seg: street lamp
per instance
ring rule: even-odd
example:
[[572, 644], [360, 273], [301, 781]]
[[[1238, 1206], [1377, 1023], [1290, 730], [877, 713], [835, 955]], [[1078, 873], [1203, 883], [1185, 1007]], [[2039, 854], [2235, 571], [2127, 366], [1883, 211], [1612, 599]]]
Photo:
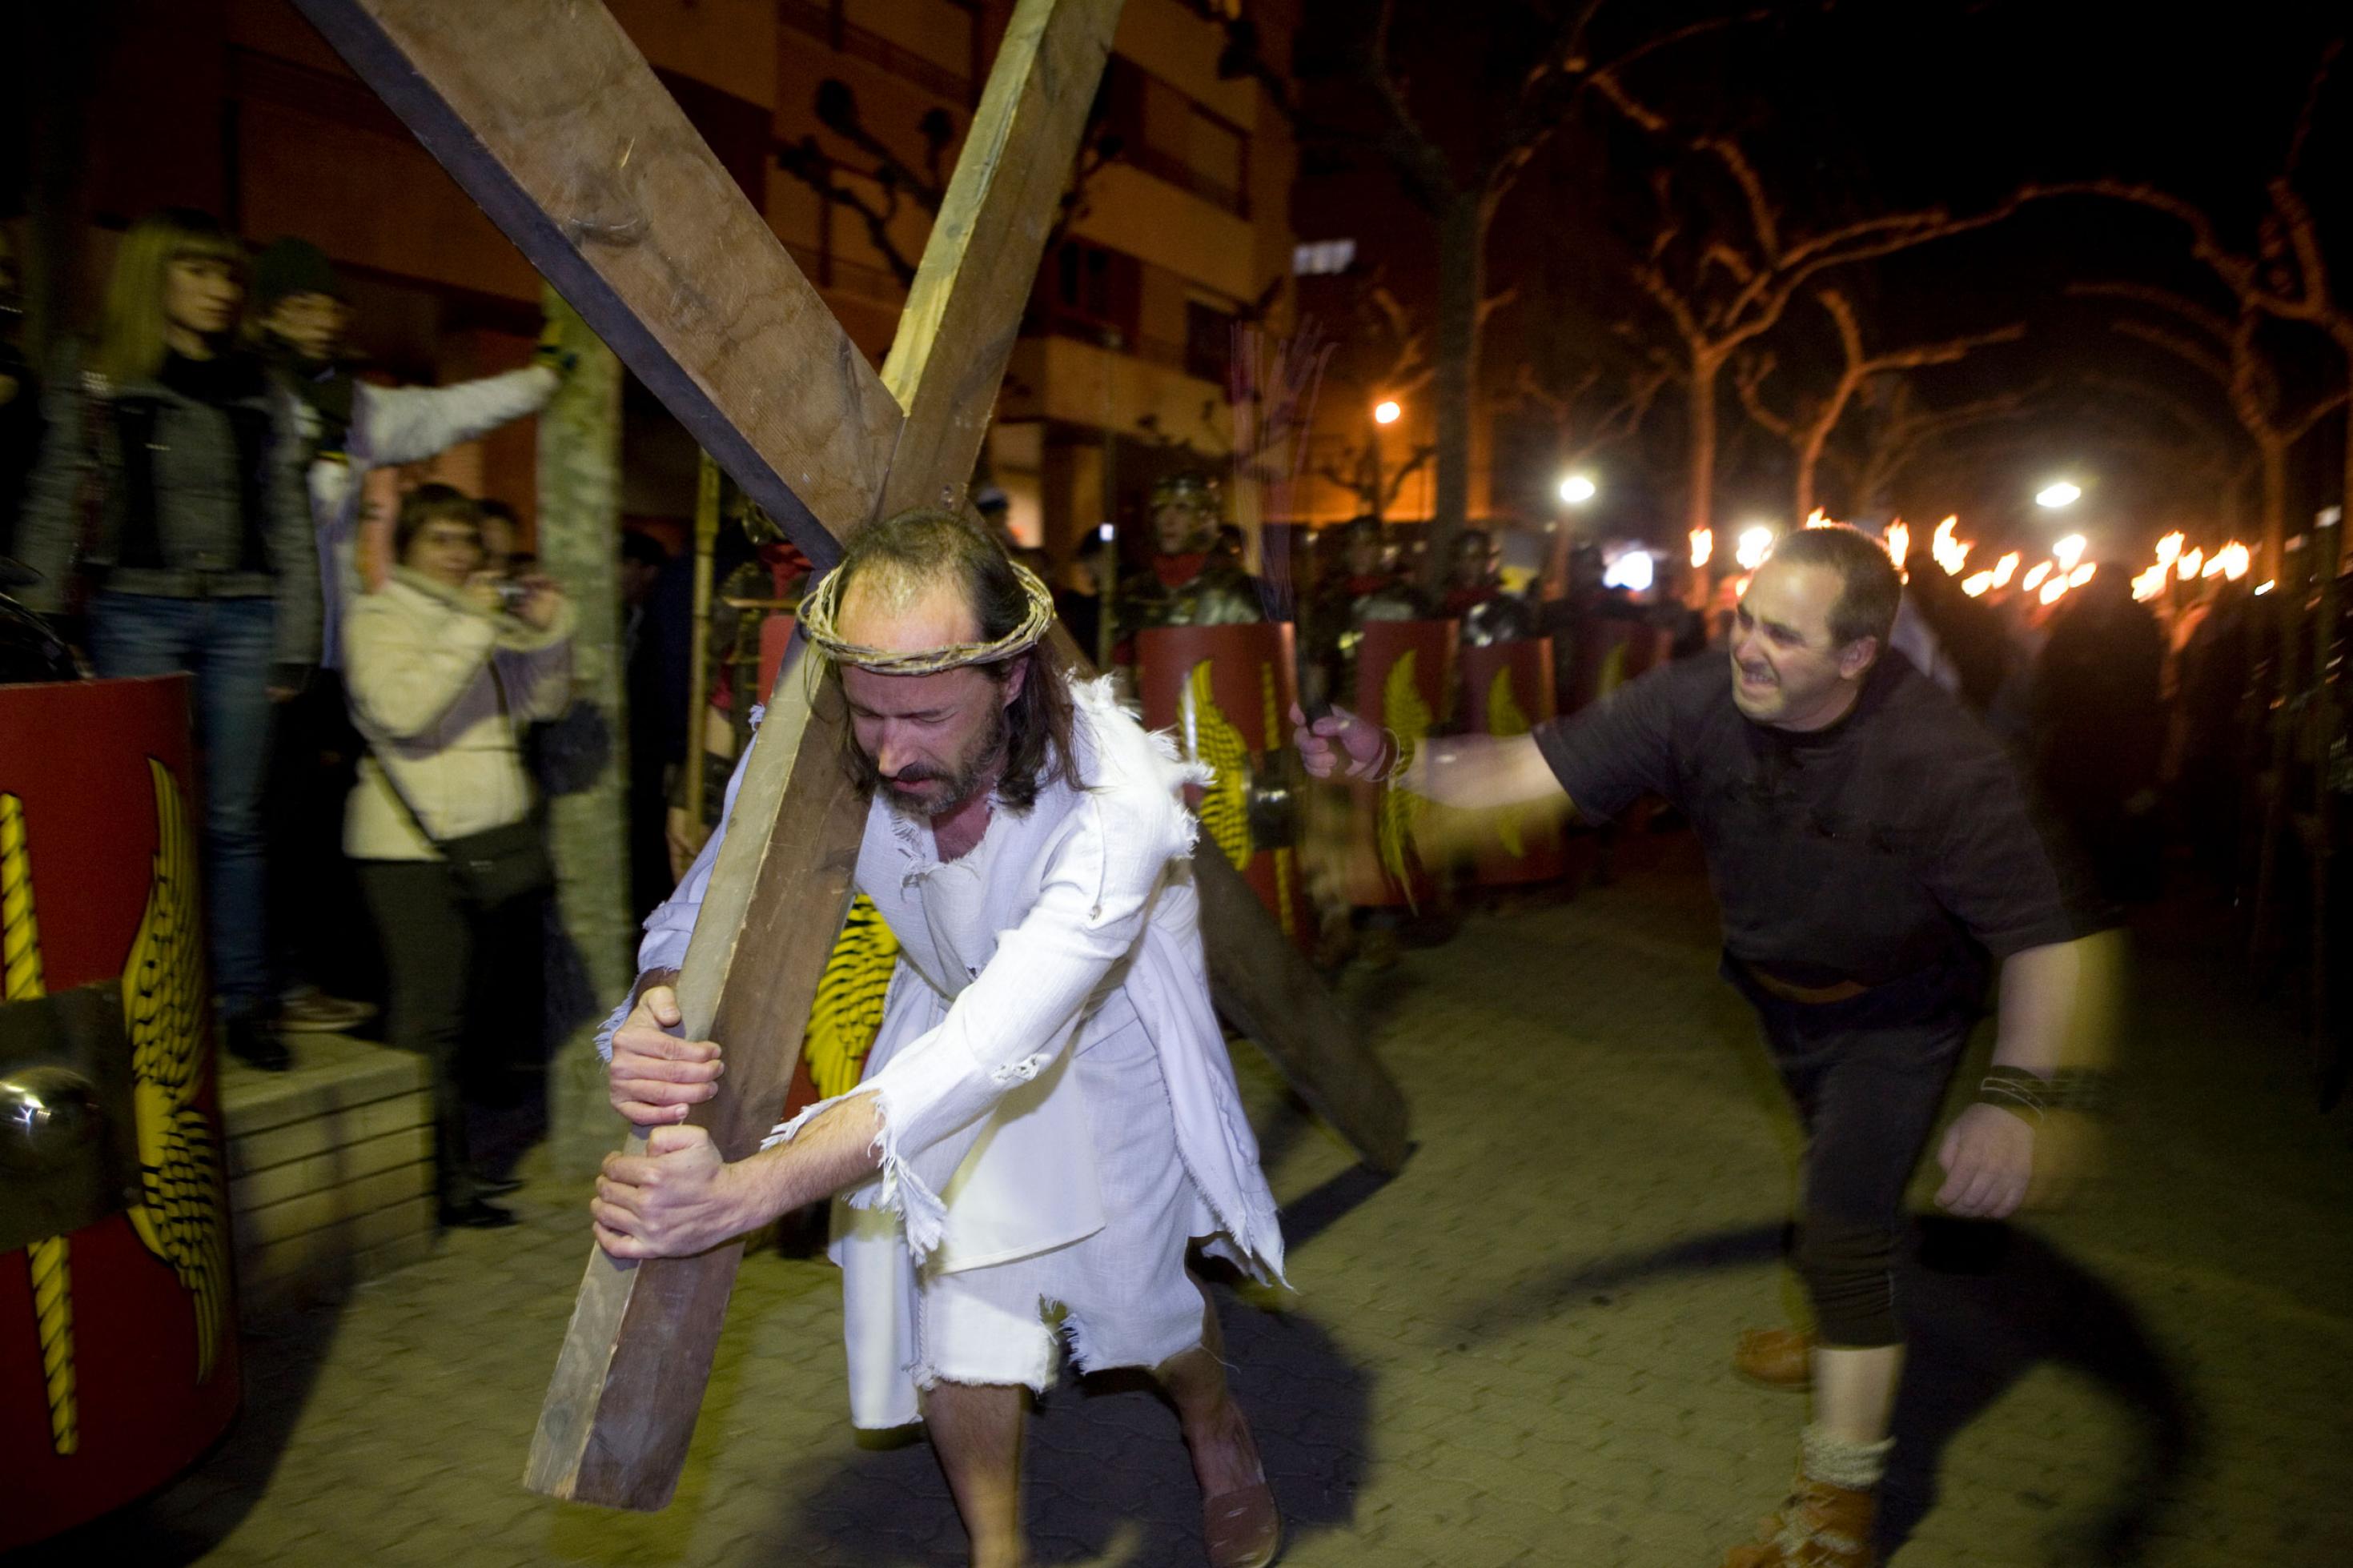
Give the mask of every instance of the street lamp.
[[2036, 494], [2037, 504], [2047, 510], [2059, 510], [2070, 506], [2081, 498], [2083, 492], [2080, 487], [2069, 481], [2060, 480], [2050, 484]]
[[1377, 424], [1386, 426], [1397, 422], [1401, 416], [1401, 405], [1395, 399], [1386, 399], [1377, 404], [1373, 411], [1373, 418]]
[[1586, 475], [1575, 474], [1564, 478], [1559, 484], [1558, 492], [1562, 501], [1571, 505], [1582, 505], [1593, 500], [1599, 491], [1595, 481]]

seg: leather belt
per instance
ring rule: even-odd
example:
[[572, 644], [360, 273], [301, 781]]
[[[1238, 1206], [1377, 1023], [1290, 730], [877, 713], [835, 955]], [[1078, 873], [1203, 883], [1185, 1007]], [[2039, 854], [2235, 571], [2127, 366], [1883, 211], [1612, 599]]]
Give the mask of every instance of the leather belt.
[[1864, 994], [1870, 988], [1857, 982], [1841, 981], [1827, 986], [1804, 986], [1776, 977], [1754, 963], [1739, 961], [1744, 973], [1763, 991], [1778, 999], [1806, 1005], [1824, 1005], [1849, 1000]]

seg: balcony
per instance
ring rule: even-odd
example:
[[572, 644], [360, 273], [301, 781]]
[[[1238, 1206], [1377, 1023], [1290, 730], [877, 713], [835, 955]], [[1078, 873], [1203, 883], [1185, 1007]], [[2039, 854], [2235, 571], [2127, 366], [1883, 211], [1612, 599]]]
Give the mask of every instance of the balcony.
[[783, 25], [818, 40], [836, 52], [867, 61], [943, 99], [969, 108], [977, 102], [975, 85], [970, 79], [872, 32], [845, 21], [831, 8], [807, 0], [777, 0], [777, 16]]

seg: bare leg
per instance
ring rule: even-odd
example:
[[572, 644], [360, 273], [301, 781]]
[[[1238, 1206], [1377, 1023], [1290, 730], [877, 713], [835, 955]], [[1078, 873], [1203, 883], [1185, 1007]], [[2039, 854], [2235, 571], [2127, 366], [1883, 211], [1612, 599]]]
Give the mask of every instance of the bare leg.
[[1028, 1562], [1021, 1517], [1019, 1484], [1024, 1390], [1017, 1385], [941, 1383], [923, 1394], [923, 1407], [930, 1438], [969, 1535], [973, 1568], [1022, 1568]]
[[1874, 1443], [1886, 1436], [1905, 1352], [1901, 1344], [1862, 1349], [1817, 1346], [1814, 1352], [1814, 1392], [1815, 1421], [1829, 1436], [1846, 1443]]
[[1225, 1376], [1221, 1327], [1205, 1285], [1196, 1276], [1193, 1281], [1204, 1299], [1203, 1345], [1169, 1359], [1156, 1373], [1175, 1406], [1204, 1498], [1215, 1498], [1261, 1482], [1263, 1471], [1248, 1420], [1230, 1395]]

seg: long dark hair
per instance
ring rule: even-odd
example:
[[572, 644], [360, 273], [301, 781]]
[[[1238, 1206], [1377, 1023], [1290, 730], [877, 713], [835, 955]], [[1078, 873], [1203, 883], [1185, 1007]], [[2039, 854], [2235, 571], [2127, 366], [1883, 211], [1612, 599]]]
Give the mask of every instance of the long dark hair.
[[[913, 508], [853, 534], [836, 570], [842, 574], [839, 605], [859, 573], [880, 573], [911, 587], [945, 579], [959, 584], [979, 623], [978, 641], [991, 642], [1014, 631], [1028, 616], [1030, 601], [1013, 563], [995, 540], [954, 513]], [[1074, 709], [1068, 679], [1050, 647], [1042, 644], [979, 668], [1001, 686], [1018, 667], [1028, 668], [1021, 691], [1005, 710], [1007, 734], [1005, 766], [996, 787], [998, 799], [1016, 814], [1030, 809], [1044, 784], [1058, 781], [1074, 789], [1082, 787], [1073, 748]], [[842, 726], [843, 763], [850, 781], [862, 794], [871, 795], [881, 778], [848, 723]], [[839, 691], [839, 671], [828, 659], [823, 679]]]

